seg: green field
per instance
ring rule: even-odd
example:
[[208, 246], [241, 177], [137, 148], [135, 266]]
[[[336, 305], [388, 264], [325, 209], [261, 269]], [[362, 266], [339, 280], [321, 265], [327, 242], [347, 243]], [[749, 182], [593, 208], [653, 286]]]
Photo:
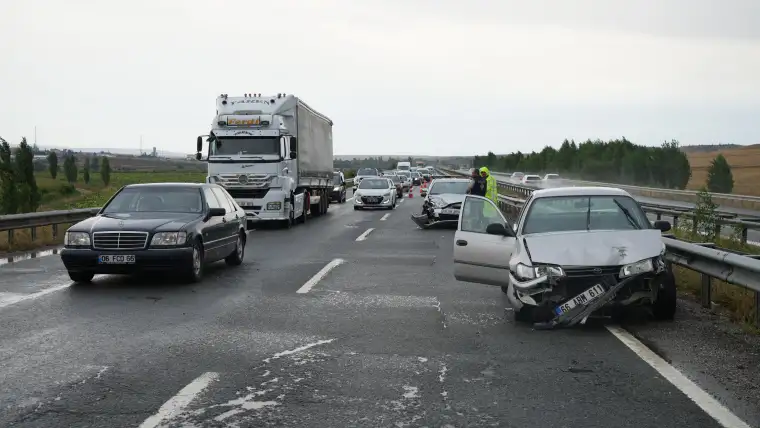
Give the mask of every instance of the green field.
[[[164, 182], [205, 182], [205, 172], [112, 172], [109, 186], [103, 186], [100, 175], [96, 173], [92, 174], [90, 184], [85, 184], [81, 175], [76, 183], [68, 184], [61, 173], [54, 181], [47, 172], [36, 173], [36, 181], [41, 194], [41, 205], [37, 211], [63, 210], [81, 208], [101, 207], [120, 187], [128, 184]], [[30, 230], [15, 230], [13, 236], [13, 244], [9, 242], [7, 232], [0, 233], [0, 252], [10, 252], [27, 250], [61, 243], [63, 232], [69, 225], [61, 225], [59, 229], [59, 237], [53, 238], [51, 227], [37, 228], [37, 238], [32, 242]]]

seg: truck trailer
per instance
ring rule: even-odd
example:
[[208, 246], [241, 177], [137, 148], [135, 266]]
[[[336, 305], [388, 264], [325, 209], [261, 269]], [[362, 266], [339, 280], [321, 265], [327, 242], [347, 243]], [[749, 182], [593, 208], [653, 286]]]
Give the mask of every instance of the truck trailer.
[[317, 217], [327, 212], [333, 187], [333, 162], [332, 121], [293, 95], [279, 94], [268, 96], [257, 94], [245, 94], [239, 98], [221, 94], [216, 101], [216, 113], [209, 135], [198, 136], [196, 159], [202, 159], [203, 139], [207, 140], [207, 182], [222, 185], [244, 210], [250, 227], [259, 222], [269, 221], [280, 222], [286, 227], [305, 222], [308, 216]]

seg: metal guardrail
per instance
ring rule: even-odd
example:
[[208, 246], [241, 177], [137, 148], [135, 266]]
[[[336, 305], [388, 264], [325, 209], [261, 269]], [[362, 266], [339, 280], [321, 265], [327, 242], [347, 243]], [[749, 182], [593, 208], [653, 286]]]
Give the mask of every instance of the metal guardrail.
[[[716, 236], [720, 236], [722, 227], [725, 226], [735, 228], [738, 236], [743, 244], [748, 243], [748, 230], [760, 230], [760, 218], [741, 218], [735, 213], [726, 211], [716, 210], [717, 217], [715, 220], [716, 228], [714, 232]], [[673, 228], [677, 227], [680, 218], [692, 218], [696, 217], [694, 212], [679, 206], [673, 206], [662, 204], [639, 203], [645, 212], [655, 214], [659, 220], [664, 216], [673, 218]], [[500, 189], [508, 191], [510, 193], [527, 197], [534, 191], [542, 188], [538, 186], [530, 186], [508, 182], [500, 179], [496, 181]], [[466, 177], [465, 173], [458, 171], [447, 171], [450, 173]], [[618, 186], [613, 184], [597, 183], [610, 187], [615, 187], [624, 188], [624, 186]]]
[[37, 228], [47, 226], [52, 226], [52, 233], [54, 238], [58, 236], [58, 225], [78, 222], [93, 216], [101, 209], [99, 208], [87, 208], [83, 209], [65, 210], [6, 215], [0, 216], [0, 232], [7, 231], [8, 235], [8, 243], [13, 245], [14, 235], [14, 230], [29, 228], [32, 240], [36, 239], [37, 235]]

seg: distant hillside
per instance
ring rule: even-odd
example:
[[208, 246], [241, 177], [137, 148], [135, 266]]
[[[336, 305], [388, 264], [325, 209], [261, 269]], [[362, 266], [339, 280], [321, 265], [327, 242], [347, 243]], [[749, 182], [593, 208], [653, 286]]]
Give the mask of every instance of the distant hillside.
[[680, 146], [681, 150], [685, 153], [691, 153], [712, 152], [737, 148], [746, 147], [741, 145], [733, 144], [713, 144], [711, 145], [690, 145]]

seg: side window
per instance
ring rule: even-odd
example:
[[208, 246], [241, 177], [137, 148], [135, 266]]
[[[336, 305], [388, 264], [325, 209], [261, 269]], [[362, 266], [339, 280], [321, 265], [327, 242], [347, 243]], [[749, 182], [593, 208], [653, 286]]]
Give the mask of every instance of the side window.
[[221, 189], [217, 188], [210, 188], [217, 197], [217, 199], [223, 208], [229, 213], [233, 212], [236, 210], [233, 206], [229, 201], [224, 193]]
[[217, 199], [213, 192], [208, 188], [203, 188], [203, 192], [206, 200], [207, 205], [208, 203], [209, 208], [222, 208], [222, 206]]
[[239, 205], [236, 202], [226, 190], [222, 190], [222, 192], [226, 197], [232, 207], [236, 210], [241, 209]]
[[507, 227], [511, 227], [505, 221], [498, 209], [492, 202], [484, 198], [468, 196], [465, 200], [461, 215], [461, 230], [467, 232], [481, 233], [485, 235], [487, 226], [493, 223], [501, 223]]

